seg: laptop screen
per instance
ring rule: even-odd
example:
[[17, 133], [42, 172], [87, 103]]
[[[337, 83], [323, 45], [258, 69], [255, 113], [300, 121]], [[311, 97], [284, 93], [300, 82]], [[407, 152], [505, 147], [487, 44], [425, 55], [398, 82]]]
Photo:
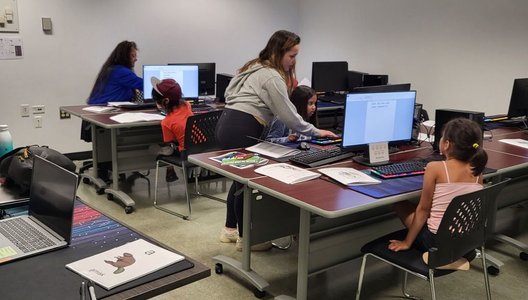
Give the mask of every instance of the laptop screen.
[[69, 243], [71, 236], [71, 232], [73, 220], [74, 202], [76, 197], [77, 183], [77, 175], [47, 160], [35, 155], [34, 158], [32, 178], [30, 189], [29, 214], [47, 226], [65, 239]]
[[171, 78], [178, 82], [182, 90], [182, 98], [192, 99], [194, 98], [198, 98], [199, 90], [199, 72], [198, 65], [143, 65], [143, 87], [144, 99], [152, 99], [152, 90], [151, 77], [155, 77], [161, 80]]

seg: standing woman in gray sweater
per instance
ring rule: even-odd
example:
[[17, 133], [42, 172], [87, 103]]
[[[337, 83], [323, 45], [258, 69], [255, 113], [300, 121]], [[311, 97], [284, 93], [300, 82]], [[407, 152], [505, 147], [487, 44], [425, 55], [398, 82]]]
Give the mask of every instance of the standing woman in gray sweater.
[[[289, 128], [296, 132], [309, 136], [335, 137], [335, 133], [325, 130], [319, 129], [307, 122], [297, 113], [296, 109], [289, 99], [289, 95], [295, 84], [295, 69], [296, 57], [300, 48], [300, 37], [294, 33], [285, 30], [281, 30], [274, 33], [270, 38], [266, 46], [260, 53], [258, 57], [248, 62], [239, 70], [239, 74], [232, 79], [225, 92], [226, 106], [216, 128], [216, 137], [223, 149], [227, 149], [247, 147], [259, 142], [248, 137], [266, 139], [267, 129], [275, 116]], [[236, 242], [237, 250], [241, 251], [242, 244], [241, 239], [243, 231], [242, 225], [243, 197], [241, 193], [234, 194], [242, 188], [241, 184], [233, 183], [227, 197], [227, 208], [226, 223], [219, 238], [223, 242]], [[269, 249], [271, 244], [251, 248], [257, 250]]]

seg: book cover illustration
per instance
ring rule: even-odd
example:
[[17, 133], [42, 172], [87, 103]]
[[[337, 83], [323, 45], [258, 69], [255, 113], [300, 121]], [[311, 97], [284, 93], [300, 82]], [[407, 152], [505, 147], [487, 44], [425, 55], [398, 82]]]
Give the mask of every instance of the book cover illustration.
[[223, 165], [227, 165], [232, 166], [239, 169], [243, 169], [248, 168], [254, 166], [259, 166], [264, 165], [269, 162], [269, 160], [261, 157], [256, 153], [244, 153], [236, 151], [232, 151], [219, 156], [209, 158], [220, 163]]
[[92, 256], [67, 264], [67, 268], [92, 281], [107, 289], [111, 289], [115, 287], [154, 272], [184, 259], [184, 257], [180, 255], [141, 239], [134, 241]]

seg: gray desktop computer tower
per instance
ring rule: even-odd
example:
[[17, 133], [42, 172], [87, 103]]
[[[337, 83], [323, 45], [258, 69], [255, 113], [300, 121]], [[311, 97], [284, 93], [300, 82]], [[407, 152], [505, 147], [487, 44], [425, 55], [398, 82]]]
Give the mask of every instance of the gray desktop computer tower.
[[442, 136], [443, 127], [446, 123], [452, 119], [459, 118], [467, 118], [476, 122], [481, 125], [482, 129], [484, 125], [484, 113], [482, 112], [469, 111], [449, 109], [437, 109], [435, 115], [435, 126], [434, 128], [435, 138], [433, 146], [434, 150], [439, 151], [439, 142]]

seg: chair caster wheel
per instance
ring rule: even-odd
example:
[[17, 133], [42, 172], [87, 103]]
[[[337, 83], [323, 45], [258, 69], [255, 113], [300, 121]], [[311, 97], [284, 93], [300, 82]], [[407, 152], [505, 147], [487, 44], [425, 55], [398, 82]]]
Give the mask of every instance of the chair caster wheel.
[[521, 252], [519, 255], [519, 256], [521, 260], [526, 260], [524, 261], [528, 260], [528, 253], [524, 252]]
[[84, 184], [90, 184], [90, 180], [87, 178], [83, 178], [82, 181]]
[[255, 288], [253, 292], [255, 297], [259, 299], [263, 299], [261, 298], [265, 297], [266, 293], [265, 291], [261, 291]]
[[114, 199], [114, 195], [109, 193], [108, 195], [107, 193], [107, 199], [109, 200], [113, 200]]
[[218, 274], [222, 274], [223, 272], [223, 265], [219, 263], [216, 263], [215, 266], [215, 273]]
[[104, 194], [104, 188], [100, 188], [96, 190], [96, 194], [100, 195]]
[[132, 206], [126, 206], [125, 209], [125, 213], [128, 214], [132, 213], [134, 209], [133, 208]]
[[500, 272], [501, 271], [497, 268], [493, 266], [489, 266], [487, 269], [488, 273], [491, 275], [495, 276], [499, 274]]

